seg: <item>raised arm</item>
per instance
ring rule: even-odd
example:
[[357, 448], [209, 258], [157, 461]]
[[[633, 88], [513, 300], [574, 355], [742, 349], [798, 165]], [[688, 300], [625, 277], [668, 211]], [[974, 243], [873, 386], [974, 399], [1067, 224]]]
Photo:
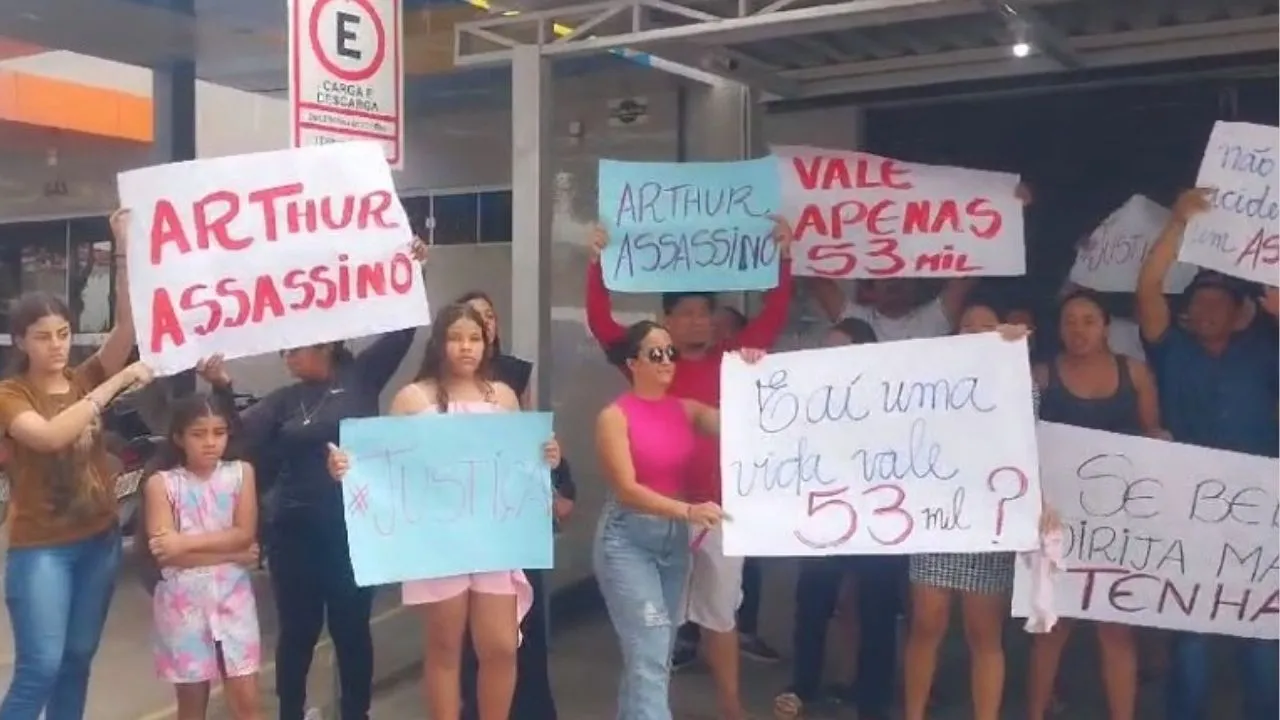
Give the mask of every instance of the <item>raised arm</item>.
[[689, 419], [699, 433], [706, 435], [718, 435], [720, 431], [720, 414], [718, 410], [712, 407], [693, 400], [682, 399], [681, 402]]
[[641, 512], [673, 519], [684, 520], [690, 517], [690, 506], [683, 502], [667, 497], [640, 484], [637, 480], [631, 454], [626, 417], [616, 405], [610, 405], [599, 414], [596, 426], [596, 447], [602, 468], [619, 502], [627, 508]]
[[1149, 437], [1165, 438], [1169, 436], [1162, 426], [1158, 396], [1157, 383], [1148, 365], [1142, 361], [1129, 357], [1121, 356], [1121, 360], [1129, 364], [1130, 375], [1133, 381], [1137, 397], [1139, 421], [1141, 425], [1143, 433]]
[[597, 226], [593, 230], [590, 242], [592, 251], [592, 256], [587, 268], [585, 301], [588, 329], [601, 347], [607, 352], [611, 346], [624, 339], [626, 329], [614, 320], [609, 292], [604, 283], [603, 270], [600, 261], [600, 255], [607, 241], [607, 235], [602, 227]]
[[759, 314], [752, 318], [741, 331], [726, 342], [725, 348], [731, 350], [745, 347], [750, 348], [768, 348], [774, 345], [787, 322], [793, 287], [791, 259], [787, 258], [779, 264], [779, 284], [764, 293], [763, 305]]
[[115, 309], [112, 328], [106, 340], [95, 354], [101, 364], [106, 375], [113, 375], [126, 367], [136, 341], [129, 289], [127, 262], [129, 211], [121, 209], [115, 211], [109, 219], [113, 237], [115, 276], [114, 288], [115, 300]]
[[1193, 216], [1208, 209], [1207, 191], [1202, 189], [1184, 191], [1175, 203], [1171, 216], [1146, 255], [1139, 272], [1135, 294], [1136, 314], [1142, 339], [1148, 343], [1159, 343], [1172, 325], [1172, 313], [1163, 289], [1166, 277], [1176, 259], [1180, 243], [1188, 222]]
[[252, 456], [271, 443], [283, 421], [288, 403], [287, 398], [293, 395], [292, 385], [287, 385], [276, 389], [245, 410], [237, 410], [232, 379], [221, 356], [215, 355], [197, 362], [196, 373], [210, 385], [214, 399], [220, 403], [232, 419], [232, 441], [235, 446], [234, 456]]
[[381, 388], [386, 385], [399, 367], [412, 345], [417, 328], [407, 328], [382, 334], [355, 356], [354, 364], [360, 377], [367, 380], [371, 386]]
[[780, 259], [779, 266], [779, 282], [775, 287], [765, 292], [761, 312], [748, 322], [742, 330], [725, 344], [725, 349], [752, 348], [767, 348], [773, 346], [787, 323], [790, 303], [793, 293], [793, 283], [791, 249], [794, 243], [794, 234], [788, 222], [779, 216], [774, 218], [774, 240], [778, 247]]
[[[87, 391], [82, 399], [68, 406], [52, 418], [46, 418], [37, 411], [27, 393], [10, 383], [0, 386], [0, 424], [6, 434], [19, 444], [41, 453], [55, 453], [69, 447], [79, 439], [84, 431], [121, 392], [132, 385], [148, 382], [151, 378], [150, 371], [139, 363], [135, 363]], [[92, 358], [77, 369], [77, 374], [85, 377], [83, 387], [94, 385], [93, 378], [87, 377], [94, 372], [101, 374], [97, 360]]]
[[[374, 387], [381, 388], [386, 385], [399, 367], [412, 345], [417, 327], [413, 327], [382, 334], [355, 357], [355, 364], [358, 374]], [[422, 239], [414, 238], [410, 252], [420, 272], [425, 273], [428, 259], [429, 247]]]

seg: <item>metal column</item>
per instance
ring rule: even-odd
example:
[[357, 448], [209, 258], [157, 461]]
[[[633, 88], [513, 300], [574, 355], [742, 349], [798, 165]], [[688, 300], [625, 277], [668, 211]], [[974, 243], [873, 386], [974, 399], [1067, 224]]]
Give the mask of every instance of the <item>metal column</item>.
[[[532, 399], [535, 410], [550, 411], [552, 407], [551, 385], [550, 286], [552, 263], [551, 231], [553, 207], [551, 162], [553, 110], [551, 61], [544, 59], [538, 46], [524, 45], [514, 49], [512, 59], [512, 151], [513, 229], [511, 267], [511, 323], [513, 352], [518, 356], [535, 361]], [[542, 577], [543, 598], [542, 611], [548, 648], [550, 644], [550, 577]]]
[[[154, 68], [152, 81], [153, 135], [152, 159], [157, 164], [193, 160], [197, 157], [196, 138], [196, 71], [194, 61], [179, 60]], [[194, 393], [197, 386], [194, 371], [186, 371], [168, 379], [168, 393], [174, 397]], [[191, 13], [190, 2], [186, 1], [186, 11]]]
[[513, 353], [535, 362], [532, 399], [536, 410], [547, 411], [551, 409], [550, 367], [551, 357], [550, 331], [551, 225], [552, 206], [551, 141], [552, 133], [551, 72], [550, 61], [543, 58], [537, 45], [524, 45], [512, 50], [512, 184], [513, 192], [512, 295], [511, 324]]

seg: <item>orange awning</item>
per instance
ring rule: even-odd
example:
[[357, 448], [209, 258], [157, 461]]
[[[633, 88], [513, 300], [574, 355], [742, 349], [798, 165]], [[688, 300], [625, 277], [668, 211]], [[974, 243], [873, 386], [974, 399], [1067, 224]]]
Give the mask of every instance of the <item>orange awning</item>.
[[0, 69], [0, 121], [4, 121], [145, 143], [153, 141], [152, 103], [149, 98], [103, 88], [30, 74]]

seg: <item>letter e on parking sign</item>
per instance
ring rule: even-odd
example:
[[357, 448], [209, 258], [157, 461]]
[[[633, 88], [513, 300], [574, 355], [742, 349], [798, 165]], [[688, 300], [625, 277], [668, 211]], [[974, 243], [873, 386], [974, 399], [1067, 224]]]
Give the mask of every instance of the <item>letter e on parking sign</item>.
[[354, 140], [372, 140], [382, 145], [386, 159], [396, 170], [403, 167], [403, 70], [401, 0], [288, 0], [290, 129], [292, 147], [302, 147]]

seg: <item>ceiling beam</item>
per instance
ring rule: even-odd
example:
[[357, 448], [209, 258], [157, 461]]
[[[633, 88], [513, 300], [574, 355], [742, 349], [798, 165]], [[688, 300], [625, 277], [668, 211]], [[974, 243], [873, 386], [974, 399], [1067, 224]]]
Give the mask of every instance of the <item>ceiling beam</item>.
[[1028, 43], [1035, 49], [1054, 60], [1064, 69], [1072, 70], [1084, 67], [1084, 63], [1079, 54], [1072, 49], [1069, 39], [1037, 11], [1016, 0], [985, 0], [990, 9], [1003, 18], [1013, 32], [1019, 35], [1017, 41]]
[[[689, 41], [704, 45], [724, 46], [770, 39], [925, 19], [987, 12], [986, 0], [825, 0], [801, 8], [767, 7], [757, 12], [735, 17], [718, 17], [701, 8], [682, 5], [666, 0], [615, 0], [611, 2], [565, 7], [561, 9], [459, 24], [456, 63], [460, 65], [491, 65], [509, 63], [512, 49], [520, 43], [514, 40], [500, 48], [472, 52], [469, 35], [475, 35], [494, 46], [494, 36], [521, 23], [548, 23], [569, 14], [616, 13], [620, 5], [628, 9], [630, 21], [611, 33], [604, 31], [592, 36], [541, 46], [542, 56], [563, 57], [593, 54], [625, 47], [650, 51], [667, 43]], [[661, 11], [668, 17], [679, 14], [687, 23], [651, 29], [645, 21], [650, 10]]]

